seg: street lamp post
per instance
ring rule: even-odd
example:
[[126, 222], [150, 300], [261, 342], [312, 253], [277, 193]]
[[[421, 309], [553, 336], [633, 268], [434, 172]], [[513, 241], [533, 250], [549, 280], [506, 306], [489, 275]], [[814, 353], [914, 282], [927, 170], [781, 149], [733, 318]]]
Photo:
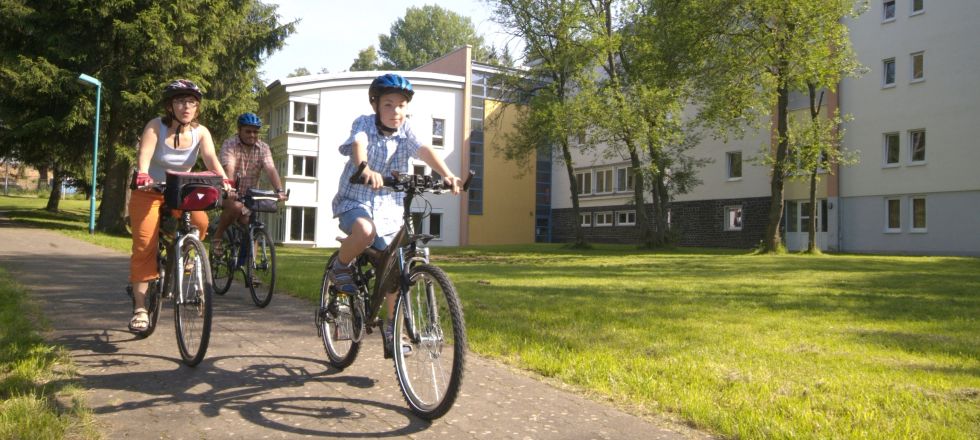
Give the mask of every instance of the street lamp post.
[[95, 206], [96, 192], [97, 170], [98, 156], [99, 134], [99, 127], [101, 100], [101, 81], [89, 75], [83, 73], [78, 76], [79, 81], [93, 85], [97, 88], [95, 112], [94, 146], [93, 153], [92, 176], [92, 187], [90, 201], [90, 211], [89, 230], [90, 234], [94, 234], [95, 224]]

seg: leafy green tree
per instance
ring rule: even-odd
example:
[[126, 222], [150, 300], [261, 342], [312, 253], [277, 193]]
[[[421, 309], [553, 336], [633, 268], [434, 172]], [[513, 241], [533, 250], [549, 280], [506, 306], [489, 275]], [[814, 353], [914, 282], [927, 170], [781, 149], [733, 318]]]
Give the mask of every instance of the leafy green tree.
[[[719, 8], [728, 8], [728, 14], [715, 21], [718, 31], [704, 42], [713, 49], [717, 57], [704, 69], [712, 75], [701, 75], [699, 79], [710, 93], [699, 102], [703, 111], [714, 116], [709, 120], [731, 126], [732, 122], [765, 120], [764, 115], [774, 113], [776, 147], [771, 153], [771, 200], [767, 227], [761, 248], [762, 252], [775, 252], [782, 247], [779, 226], [782, 218], [784, 181], [792, 168], [788, 161], [788, 98], [791, 91], [804, 90], [809, 82], [824, 85], [835, 85], [845, 76], [855, 75], [860, 68], [852, 49], [845, 20], [862, 12], [860, 0], [786, 0], [775, 2], [768, 0], [737, 0], [726, 5], [722, 2], [715, 4]], [[704, 0], [707, 5], [716, 0]]]
[[816, 244], [816, 187], [821, 171], [832, 174], [838, 167], [854, 164], [858, 159], [857, 153], [843, 148], [842, 143], [844, 132], [842, 125], [846, 118], [841, 116], [838, 111], [830, 118], [820, 117], [824, 91], [820, 91], [818, 96], [816, 84], [810, 82], [808, 86], [809, 106], [809, 118], [790, 118], [788, 130], [788, 145], [791, 159], [791, 163], [795, 165], [796, 172], [790, 174], [790, 178], [807, 179], [809, 187], [808, 253], [821, 253]]
[[360, 51], [357, 58], [349, 68], [350, 71], [365, 71], [378, 70], [382, 69], [382, 65], [379, 60], [377, 52], [374, 46], [371, 46]]
[[[592, 89], [595, 79], [594, 70], [598, 68], [597, 60], [601, 50], [593, 37], [594, 31], [587, 27], [593, 23], [587, 11], [590, 2], [583, 0], [561, 0], [553, 3], [533, 0], [497, 0], [493, 2], [495, 18], [508, 31], [526, 42], [523, 57], [528, 70], [501, 77], [507, 84], [505, 88], [513, 93], [511, 101], [522, 105], [513, 132], [506, 136], [505, 158], [530, 164], [539, 150], [554, 148], [560, 161], [565, 165], [572, 202], [573, 218], [578, 219], [580, 211], [579, 193], [571, 149], [587, 146], [571, 142], [587, 131], [591, 123], [588, 109], [593, 105], [591, 95], [575, 92]], [[587, 247], [580, 223], [576, 219], [574, 247]]]
[[[0, 118], [17, 127], [19, 133], [31, 133], [30, 126], [43, 130], [33, 136], [57, 151], [81, 151], [90, 148], [91, 137], [87, 143], [69, 129], [92, 134], [92, 89], [74, 82], [80, 71], [100, 79], [103, 84], [100, 164], [103, 192], [97, 229], [108, 231], [124, 231], [125, 194], [138, 136], [146, 122], [161, 112], [159, 98], [163, 85], [176, 78], [189, 78], [202, 86], [206, 95], [200, 120], [210, 128], [217, 141], [234, 130], [234, 118], [243, 111], [256, 109], [256, 96], [265, 90], [256, 70], [263, 58], [282, 47], [284, 39], [294, 31], [294, 24], [279, 24], [275, 7], [256, 0], [109, 0], [95, 3], [85, 0], [5, 0], [0, 13], [0, 64], [4, 82], [13, 81], [21, 92], [16, 103], [0, 97]], [[21, 145], [35, 142], [20, 134]], [[65, 158], [54, 156], [58, 164], [67, 165]]]
[[466, 44], [473, 46], [473, 60], [484, 61], [488, 60], [490, 51], [485, 45], [483, 37], [477, 34], [471, 19], [436, 5], [427, 5], [420, 8], [410, 6], [406, 11], [405, 16], [392, 23], [389, 34], [379, 36], [379, 55], [383, 61], [382, 69], [411, 70], [446, 54]]
[[302, 76], [306, 76], [311, 74], [309, 70], [307, 68], [303, 67], [298, 67], [300, 68], [297, 68], [292, 72], [287, 75], [287, 78], [297, 77]]

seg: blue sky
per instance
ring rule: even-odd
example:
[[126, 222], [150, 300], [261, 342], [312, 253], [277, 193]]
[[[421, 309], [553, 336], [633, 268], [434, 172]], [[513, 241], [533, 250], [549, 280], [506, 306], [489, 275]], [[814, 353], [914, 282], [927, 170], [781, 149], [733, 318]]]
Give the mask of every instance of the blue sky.
[[266, 60], [260, 69], [263, 78], [267, 84], [285, 77], [299, 67], [304, 67], [314, 74], [325, 68], [333, 73], [345, 71], [353, 62], [359, 51], [372, 45], [377, 46], [379, 34], [387, 34], [393, 22], [404, 15], [407, 8], [411, 6], [419, 7], [432, 3], [472, 19], [478, 34], [482, 34], [486, 41], [501, 46], [509, 40], [501, 31], [499, 26], [490, 20], [490, 7], [482, 0], [432, 0], [426, 1], [404, 0], [368, 0], [346, 1], [322, 0], [266, 0], [266, 3], [279, 5], [280, 22], [288, 22], [301, 17], [295, 33], [286, 40], [286, 46]]

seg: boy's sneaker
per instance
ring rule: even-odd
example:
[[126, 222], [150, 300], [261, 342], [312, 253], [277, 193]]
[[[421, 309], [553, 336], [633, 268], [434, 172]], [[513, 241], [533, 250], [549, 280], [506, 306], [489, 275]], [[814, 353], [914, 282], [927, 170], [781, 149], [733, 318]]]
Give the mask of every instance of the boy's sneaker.
[[357, 293], [357, 288], [354, 282], [351, 267], [338, 267], [335, 265], [328, 271], [328, 278], [336, 291], [353, 295]]
[[[393, 358], [393, 322], [385, 323], [383, 332], [384, 338], [384, 358], [389, 359]], [[406, 357], [412, 356], [413, 351], [413, 347], [405, 336], [402, 337], [401, 346], [402, 354]]]

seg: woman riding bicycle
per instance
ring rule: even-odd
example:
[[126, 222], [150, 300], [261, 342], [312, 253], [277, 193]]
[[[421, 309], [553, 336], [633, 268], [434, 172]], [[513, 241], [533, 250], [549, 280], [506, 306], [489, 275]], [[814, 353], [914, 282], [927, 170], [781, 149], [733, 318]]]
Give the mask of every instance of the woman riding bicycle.
[[[162, 97], [165, 115], [148, 121], [141, 136], [137, 156], [137, 169], [133, 183], [137, 188], [147, 187], [155, 182], [164, 182], [168, 171], [186, 172], [191, 170], [199, 155], [203, 157], [206, 168], [223, 177], [225, 190], [230, 188], [229, 181], [218, 160], [210, 131], [197, 121], [203, 95], [199, 87], [189, 80], [179, 79], [165, 86]], [[129, 324], [129, 330], [135, 332], [146, 330], [149, 323], [145, 300], [149, 282], [158, 277], [157, 266], [158, 232], [160, 221], [160, 209], [164, 200], [163, 193], [147, 190], [134, 190], [129, 203], [129, 211], [133, 242], [130, 269], [130, 280], [133, 285], [133, 298], [134, 312]], [[202, 211], [191, 212], [192, 223], [197, 227], [202, 240], [208, 225], [208, 215]]]

